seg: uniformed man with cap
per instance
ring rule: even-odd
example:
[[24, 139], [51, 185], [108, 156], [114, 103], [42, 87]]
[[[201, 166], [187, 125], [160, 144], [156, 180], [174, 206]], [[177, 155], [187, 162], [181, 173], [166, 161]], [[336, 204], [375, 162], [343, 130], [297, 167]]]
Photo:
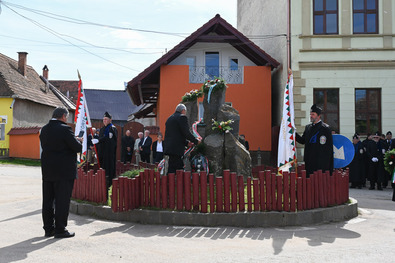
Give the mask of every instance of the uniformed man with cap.
[[333, 145], [332, 132], [328, 124], [324, 123], [321, 118], [322, 109], [315, 104], [311, 107], [310, 114], [310, 118], [311, 124], [306, 125], [303, 135], [301, 136], [296, 132], [296, 140], [297, 142], [305, 145], [304, 153], [304, 157], [306, 172], [308, 176], [316, 171], [322, 170], [323, 172], [329, 170], [332, 174], [333, 166]]
[[361, 189], [364, 183], [365, 174], [364, 176], [365, 170], [364, 166], [365, 154], [364, 147], [357, 133], [356, 132], [352, 138], [355, 153], [352, 161], [349, 165], [349, 180], [351, 184], [350, 188], [356, 188]]
[[369, 190], [374, 190], [377, 183], [377, 190], [383, 190], [382, 185], [384, 182], [384, 161], [383, 157], [385, 152], [385, 147], [384, 143], [380, 140], [381, 132], [377, 132], [372, 136], [372, 140], [368, 142], [366, 152], [368, 157], [369, 165], [369, 171], [368, 178], [370, 182], [370, 186]]
[[112, 184], [112, 179], [116, 177], [116, 159], [117, 139], [117, 135], [118, 135], [116, 127], [112, 123], [112, 116], [106, 111], [103, 117], [103, 122], [104, 126], [100, 130], [99, 137], [96, 143], [98, 143], [99, 147], [98, 153], [99, 157], [99, 163], [101, 168], [105, 169], [107, 185], [109, 188]]

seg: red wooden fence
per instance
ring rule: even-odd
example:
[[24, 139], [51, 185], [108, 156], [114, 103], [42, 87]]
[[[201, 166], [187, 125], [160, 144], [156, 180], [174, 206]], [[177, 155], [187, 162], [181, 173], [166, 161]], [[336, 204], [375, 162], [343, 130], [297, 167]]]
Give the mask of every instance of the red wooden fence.
[[[112, 197], [112, 208], [114, 212], [121, 212], [143, 207], [151, 207], [182, 211], [196, 211], [204, 213], [220, 212], [255, 211], [283, 211], [292, 212], [338, 205], [348, 202], [349, 194], [348, 170], [335, 170], [332, 175], [318, 171], [307, 178], [304, 170], [298, 169], [299, 173], [286, 173], [276, 176], [275, 169], [263, 166], [253, 170], [253, 178], [247, 178], [245, 183], [243, 176], [225, 170], [222, 177], [214, 178], [213, 174], [208, 175], [204, 172], [196, 173], [179, 171], [175, 174], [170, 174], [166, 176], [162, 176], [149, 165], [140, 164], [140, 167], [148, 167], [135, 178], [119, 177], [113, 180]], [[101, 168], [95, 172], [91, 169], [86, 173], [83, 169], [79, 169], [72, 196], [74, 198], [103, 204], [107, 204], [107, 193], [105, 175], [105, 171]], [[133, 165], [117, 163], [117, 175], [121, 174], [126, 171], [137, 167]]]
[[[113, 180], [112, 201], [112, 208], [114, 212], [121, 212], [140, 207], [152, 207], [182, 211], [196, 211], [204, 213], [211, 212], [222, 212], [253, 211], [282, 211], [293, 212], [343, 204], [348, 201], [348, 171], [334, 171], [332, 175], [318, 171], [307, 178], [304, 171], [299, 177], [294, 173], [285, 173], [281, 176], [271, 172], [270, 170], [258, 172], [258, 178], [250, 178], [244, 183], [243, 177], [225, 170], [223, 177], [214, 178], [212, 174], [207, 177], [206, 172], [194, 173], [179, 171], [175, 174], [170, 174], [162, 177], [152, 169], [147, 169], [134, 179], [120, 177]], [[137, 189], [130, 194], [127, 189]], [[130, 199], [129, 195], [136, 197]], [[131, 187], [128, 185], [136, 185]]]

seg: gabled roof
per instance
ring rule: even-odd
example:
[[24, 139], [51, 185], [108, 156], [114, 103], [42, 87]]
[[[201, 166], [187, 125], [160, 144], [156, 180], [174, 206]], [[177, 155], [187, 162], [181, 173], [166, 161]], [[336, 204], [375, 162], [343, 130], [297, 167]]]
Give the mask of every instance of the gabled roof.
[[138, 106], [134, 105], [127, 95], [124, 90], [110, 90], [88, 89], [84, 89], [84, 91], [88, 107], [89, 115], [92, 120], [101, 120], [105, 112], [109, 112], [112, 116], [112, 121], [127, 121], [130, 114], [134, 112], [139, 110], [142, 106]]
[[74, 109], [68, 103], [64, 104], [61, 97], [56, 96], [49, 86], [45, 83], [31, 66], [26, 65], [25, 77], [18, 70], [18, 61], [10, 58], [0, 53], [0, 96], [5, 97], [10, 97], [23, 100], [28, 100], [37, 103], [53, 107], [65, 106], [69, 109]]
[[159, 85], [160, 65], [168, 64], [175, 59], [190, 47], [199, 42], [224, 43], [228, 43], [244, 55], [258, 66], [270, 66], [274, 68], [278, 67], [280, 63], [273, 58], [255, 44], [235, 28], [217, 14], [217, 15], [164, 55], [129, 82], [126, 88], [131, 98], [136, 105], [139, 105], [143, 103], [156, 103], [156, 98], [159, 91]]

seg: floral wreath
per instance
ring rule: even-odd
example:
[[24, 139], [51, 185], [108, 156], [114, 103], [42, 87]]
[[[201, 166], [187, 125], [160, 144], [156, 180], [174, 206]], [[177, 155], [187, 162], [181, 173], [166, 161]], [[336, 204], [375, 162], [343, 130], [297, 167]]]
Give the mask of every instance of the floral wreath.
[[387, 151], [384, 156], [384, 162], [385, 170], [391, 174], [389, 175], [393, 175], [395, 167], [395, 149], [389, 151]]
[[217, 131], [221, 133], [229, 133], [229, 131], [233, 130], [233, 128], [229, 126], [234, 122], [233, 120], [223, 121], [219, 122], [212, 119], [212, 130]]
[[203, 92], [202, 90], [198, 90], [194, 89], [196, 90], [192, 90], [186, 93], [185, 94], [182, 98], [182, 102], [188, 102], [196, 100], [201, 97], [203, 96]]
[[219, 77], [216, 77], [212, 80], [208, 80], [203, 84], [202, 89], [205, 94], [209, 93], [210, 89], [214, 92], [218, 90], [223, 90], [228, 87], [227, 86], [226, 83], [224, 79]]

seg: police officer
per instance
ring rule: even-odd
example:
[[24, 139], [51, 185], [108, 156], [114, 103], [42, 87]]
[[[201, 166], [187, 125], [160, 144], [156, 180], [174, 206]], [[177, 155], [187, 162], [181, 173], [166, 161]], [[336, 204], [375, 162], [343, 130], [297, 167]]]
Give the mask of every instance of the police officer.
[[307, 176], [318, 170], [326, 171], [329, 170], [332, 174], [333, 166], [333, 145], [332, 132], [328, 124], [322, 122], [321, 117], [322, 109], [315, 104], [311, 107], [310, 114], [310, 118], [311, 124], [306, 125], [305, 130], [302, 136], [296, 133], [296, 140], [297, 142], [305, 145], [304, 154], [304, 159]]

